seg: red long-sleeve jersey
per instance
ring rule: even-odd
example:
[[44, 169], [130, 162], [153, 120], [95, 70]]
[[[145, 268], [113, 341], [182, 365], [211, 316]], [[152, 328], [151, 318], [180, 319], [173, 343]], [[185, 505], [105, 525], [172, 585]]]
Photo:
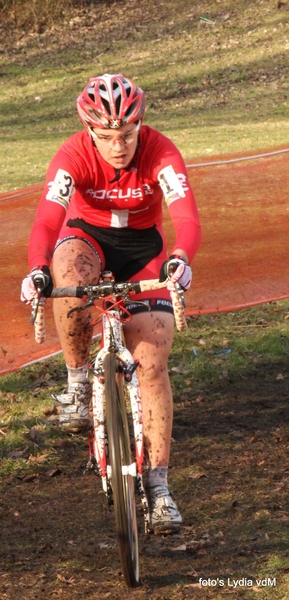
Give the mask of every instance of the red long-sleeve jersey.
[[176, 234], [174, 249], [182, 249], [191, 261], [198, 249], [201, 238], [201, 232], [196, 204], [193, 192], [189, 183], [185, 164], [180, 153], [173, 143], [164, 135], [148, 126], [142, 126], [140, 130], [140, 142], [135, 158], [126, 169], [121, 169], [117, 181], [115, 169], [101, 157], [87, 131], [76, 133], [63, 143], [51, 162], [29, 242], [29, 264], [31, 269], [36, 266], [50, 265], [56, 241], [62, 225], [69, 219], [80, 218], [93, 225], [100, 227], [109, 227], [143, 229], [153, 226], [162, 227], [162, 207], [164, 199], [172, 219]]

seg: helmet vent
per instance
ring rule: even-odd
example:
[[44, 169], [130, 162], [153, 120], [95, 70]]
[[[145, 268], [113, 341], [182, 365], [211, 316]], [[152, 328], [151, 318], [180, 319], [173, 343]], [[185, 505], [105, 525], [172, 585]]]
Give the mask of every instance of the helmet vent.
[[129, 98], [129, 97], [131, 93], [131, 87], [129, 86], [125, 86], [126, 88], [127, 97]]
[[116, 98], [115, 103], [116, 113], [118, 117], [120, 113], [121, 100], [121, 96], [120, 95]]
[[101, 97], [102, 103], [106, 110], [109, 115], [111, 116], [111, 109], [109, 101], [102, 97], [102, 99]]
[[94, 93], [95, 91], [94, 86], [89, 86], [91, 87], [87, 87], [87, 93], [90, 99], [94, 102], [95, 102], [95, 97]]
[[136, 99], [129, 107], [126, 112], [126, 117], [128, 118], [134, 111], [138, 103], [138, 99]]

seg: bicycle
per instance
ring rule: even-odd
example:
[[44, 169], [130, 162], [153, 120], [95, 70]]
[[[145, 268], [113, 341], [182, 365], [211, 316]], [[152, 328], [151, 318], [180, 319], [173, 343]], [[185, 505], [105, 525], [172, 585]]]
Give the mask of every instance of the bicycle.
[[[86, 298], [84, 304], [71, 309], [68, 314], [95, 305], [96, 300], [102, 299], [101, 317], [102, 327], [102, 345], [95, 358], [93, 368], [92, 408], [93, 414], [93, 425], [88, 437], [89, 457], [86, 471], [94, 471], [101, 477], [102, 487], [108, 499], [109, 507], [113, 506], [122, 572], [127, 586], [133, 587], [139, 584], [139, 562], [138, 533], [136, 511], [135, 490], [139, 493], [144, 519], [144, 529], [146, 533], [150, 532], [148, 503], [143, 482], [144, 454], [141, 398], [136, 370], [140, 363], [134, 359], [125, 345], [123, 325], [131, 316], [125, 305], [131, 302], [130, 294], [166, 287], [166, 282], [160, 283], [158, 279], [134, 282], [115, 283], [111, 272], [103, 272], [100, 281], [97, 285], [74, 286], [53, 289], [51, 296], [55, 298], [68, 297]], [[45, 339], [44, 314], [44, 306], [40, 301], [42, 281], [40, 276], [33, 278], [38, 291], [38, 298], [33, 302], [31, 321], [35, 326], [35, 340], [40, 343]], [[177, 283], [172, 296], [176, 325], [180, 331], [187, 327], [184, 311], [184, 301], [181, 287]]]

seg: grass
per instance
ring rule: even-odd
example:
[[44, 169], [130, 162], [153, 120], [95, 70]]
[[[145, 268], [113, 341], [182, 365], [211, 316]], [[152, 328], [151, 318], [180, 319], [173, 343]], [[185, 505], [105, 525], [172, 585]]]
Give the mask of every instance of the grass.
[[184, 380], [183, 371], [187, 370], [194, 373], [194, 378], [199, 380], [201, 385], [205, 385], [212, 379], [216, 379], [222, 375], [222, 368], [226, 368], [228, 377], [240, 376], [240, 371], [252, 370], [254, 363], [260, 365], [270, 359], [271, 364], [278, 363], [281, 357], [287, 356], [289, 347], [287, 310], [288, 312], [288, 301], [277, 303], [272, 303], [268, 305], [225, 315], [213, 315], [189, 319], [190, 326], [187, 332], [176, 333], [174, 348], [178, 348], [185, 362], [186, 366], [179, 365], [180, 374], [179, 378], [182, 385]]
[[[7, 45], [2, 60], [1, 95], [1, 136], [0, 163], [3, 174], [0, 191], [3, 192], [44, 180], [47, 166], [53, 154], [65, 138], [80, 128], [74, 105], [75, 100], [91, 73], [121, 70], [139, 82], [147, 94], [146, 122], [167, 134], [180, 148], [186, 158], [250, 150], [285, 144], [289, 128], [287, 95], [289, 71], [287, 57], [289, 24], [286, 11], [277, 10], [270, 0], [255, 2], [238, 2], [238, 9], [230, 2], [223, 3], [208, 1], [188, 6], [184, 0], [177, 5], [173, 2], [157, 3], [149, 2], [148, 13], [138, 22], [138, 13], [129, 2], [115, 4], [112, 21], [108, 22], [105, 15], [95, 37], [83, 19], [79, 22], [80, 31], [67, 27], [61, 34], [56, 25], [50, 35], [27, 33], [12, 47]], [[210, 19], [213, 23], [200, 20], [203, 15]]]
[[[43, 181], [49, 161], [63, 140], [80, 128], [74, 105], [75, 99], [92, 73], [120, 70], [138, 81], [147, 94], [146, 122], [167, 134], [178, 145], [186, 159], [274, 147], [287, 142], [289, 130], [288, 107], [289, 68], [287, 59], [289, 26], [287, 6], [280, 10], [269, 0], [235, 2], [206, 0], [199, 2], [153, 2], [148, 0], [145, 5], [127, 2], [104, 3], [81, 13], [77, 27], [66, 22], [62, 29], [57, 23], [50, 33], [23, 32], [18, 41], [3, 40], [0, 86], [1, 126], [0, 162], [2, 174], [0, 189], [1, 193]], [[173, 582], [162, 596], [152, 575], [152, 599], [187, 597], [223, 599], [229, 595], [234, 598], [288, 599], [288, 544], [287, 501], [288, 423], [287, 408], [289, 303], [284, 301], [234, 313], [190, 318], [188, 332], [176, 333], [169, 366], [175, 402], [172, 480], [181, 500], [185, 521], [194, 528], [194, 538], [201, 544], [194, 555], [192, 548], [186, 554], [192, 558], [191, 573], [180, 587]], [[0, 378], [0, 473], [4, 491], [30, 473], [39, 476], [62, 462], [66, 445], [69, 451], [82, 449], [83, 444], [66, 437], [48, 424], [47, 411], [54, 405], [50, 394], [59, 392], [65, 384], [65, 366], [61, 355]], [[277, 577], [278, 587], [238, 587], [199, 585], [198, 580], [242, 578], [245, 573], [253, 578]], [[102, 10], [102, 25], [91, 29], [91, 22]], [[166, 547], [156, 555], [164, 559], [171, 550]]]

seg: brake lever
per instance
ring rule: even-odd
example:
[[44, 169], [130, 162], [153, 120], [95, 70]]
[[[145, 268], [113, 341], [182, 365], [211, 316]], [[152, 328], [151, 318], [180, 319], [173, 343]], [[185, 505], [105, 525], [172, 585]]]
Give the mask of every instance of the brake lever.
[[79, 306], [77, 306], [73, 308], [68, 311], [67, 316], [69, 318], [73, 312], [78, 312], [83, 310], [91, 306], [94, 306], [94, 300], [92, 299]]
[[37, 316], [39, 304], [40, 302], [41, 294], [45, 286], [45, 281], [44, 277], [40, 274], [39, 274], [33, 278], [33, 281], [36, 288], [36, 290], [38, 294], [37, 298], [34, 298], [32, 304], [32, 308], [30, 321], [31, 325], [34, 325]]
[[31, 325], [34, 325], [37, 315], [40, 301], [40, 294], [38, 297], [33, 299], [32, 306], [30, 322]]
[[183, 308], [186, 308], [186, 304], [185, 302], [183, 290], [182, 286], [177, 282], [174, 285], [176, 293], [177, 291], [178, 297], [179, 299]]

